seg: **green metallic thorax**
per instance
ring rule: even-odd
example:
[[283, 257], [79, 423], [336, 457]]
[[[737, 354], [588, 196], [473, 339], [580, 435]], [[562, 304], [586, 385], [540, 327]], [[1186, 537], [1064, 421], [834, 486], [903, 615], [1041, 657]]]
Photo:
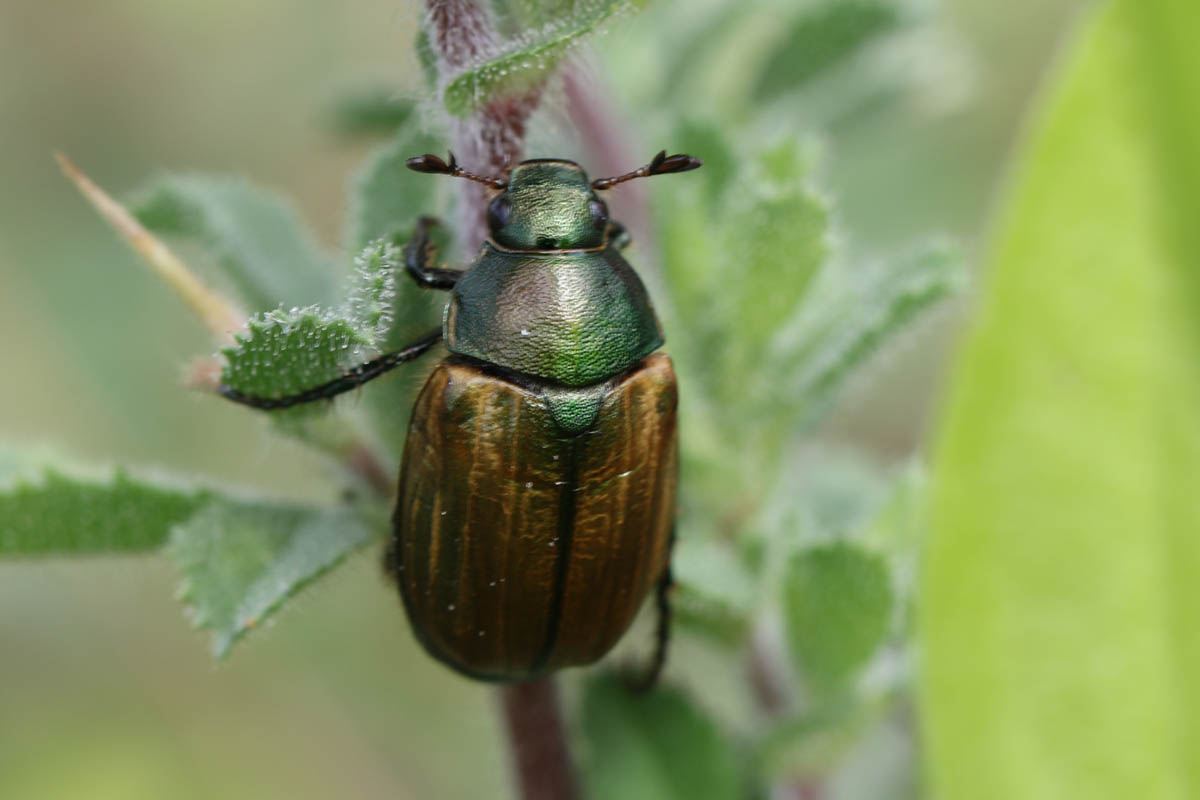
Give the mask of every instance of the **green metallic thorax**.
[[473, 267], [459, 279], [446, 310], [444, 328], [446, 344], [451, 351], [517, 372], [571, 387], [589, 386], [624, 372], [663, 344], [663, 336], [643, 283], [614, 246], [594, 250], [509, 252], [488, 242]]

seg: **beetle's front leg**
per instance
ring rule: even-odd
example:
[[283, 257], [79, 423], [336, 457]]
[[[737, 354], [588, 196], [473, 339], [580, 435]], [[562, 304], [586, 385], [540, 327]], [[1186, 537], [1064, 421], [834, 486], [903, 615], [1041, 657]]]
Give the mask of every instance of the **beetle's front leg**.
[[220, 395], [236, 403], [264, 410], [278, 410], [316, 401], [329, 399], [352, 390], [401, 365], [417, 358], [432, 348], [442, 340], [443, 332], [441, 328], [437, 328], [401, 350], [386, 353], [372, 360], [349, 369], [341, 376], [325, 383], [292, 395], [273, 397], [250, 395], [225, 384], [220, 384], [217, 390]]
[[619, 250], [623, 250], [629, 246], [632, 242], [632, 237], [626, 228], [622, 223], [610, 219], [608, 226], [608, 243]]
[[463, 271], [459, 270], [439, 268], [434, 266], [435, 248], [429, 236], [429, 229], [441, 224], [437, 219], [430, 217], [421, 217], [417, 222], [413, 235], [405, 247], [405, 266], [408, 273], [420, 287], [441, 290], [449, 290], [453, 288]]

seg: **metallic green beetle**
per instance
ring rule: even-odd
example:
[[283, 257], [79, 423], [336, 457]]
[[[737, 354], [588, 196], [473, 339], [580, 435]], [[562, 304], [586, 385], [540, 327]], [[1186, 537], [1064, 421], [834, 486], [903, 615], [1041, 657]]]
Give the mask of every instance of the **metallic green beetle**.
[[669, 357], [657, 352], [664, 339], [644, 285], [619, 252], [630, 240], [596, 193], [635, 178], [695, 169], [700, 160], [661, 152], [648, 165], [624, 175], [591, 181], [575, 162], [553, 159], [523, 161], [504, 178], [481, 177], [430, 154], [407, 161], [410, 169], [471, 179], [490, 188], [489, 237], [469, 270], [436, 268], [428, 231], [437, 221], [422, 218], [405, 250], [405, 270], [422, 287], [451, 291], [442, 326], [401, 351], [385, 354], [324, 385], [288, 397], [251, 397], [223, 385], [224, 397], [259, 408], [276, 409], [339, 395], [419, 356], [443, 339], [451, 355], [436, 366], [415, 403], [405, 447], [386, 565], [397, 581], [414, 633], [431, 655], [468, 677], [496, 681], [525, 681], [561, 667], [594, 663], [614, 646], [653, 587], [657, 586], [658, 646], [642, 683], [652, 685], [665, 661], [677, 464], [676, 383]]

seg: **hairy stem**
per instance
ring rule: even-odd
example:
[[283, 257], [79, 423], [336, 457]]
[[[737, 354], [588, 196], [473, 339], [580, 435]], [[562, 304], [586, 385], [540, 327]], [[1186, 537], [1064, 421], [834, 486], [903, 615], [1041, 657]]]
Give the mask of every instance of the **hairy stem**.
[[[505, 175], [510, 165], [522, 159], [528, 119], [540, 103], [543, 85], [539, 84], [521, 93], [495, 98], [465, 119], [454, 119], [451, 124], [451, 146], [459, 162], [472, 171], [487, 175]], [[430, 38], [438, 55], [438, 73], [443, 87], [458, 74], [496, 54], [501, 40], [489, 11], [473, 0], [426, 0]], [[457, 233], [463, 253], [473, 253], [487, 236], [486, 209], [491, 194], [486, 187], [470, 182], [461, 182]]]
[[504, 686], [498, 690], [509, 736], [512, 761], [522, 800], [577, 800], [580, 795], [567, 744], [566, 732], [560, 709], [556, 684], [552, 678], [543, 678], [536, 681]]

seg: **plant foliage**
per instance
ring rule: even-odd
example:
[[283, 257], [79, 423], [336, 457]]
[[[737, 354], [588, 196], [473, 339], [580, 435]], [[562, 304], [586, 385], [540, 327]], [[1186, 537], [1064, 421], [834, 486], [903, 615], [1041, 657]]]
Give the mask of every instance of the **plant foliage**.
[[[682, 387], [682, 509], [675, 565], [679, 624], [731, 676], [740, 675], [759, 638], [780, 632], [796, 664], [780, 678], [813, 696], [765, 703], [760, 727], [730, 725], [722, 712], [701, 707], [677, 688], [634, 699], [609, 674], [590, 678], [583, 688], [581, 726], [589, 747], [587, 781], [594, 797], [726, 798], [814, 773], [804, 753], [821, 752], [833, 771], [859, 733], [892, 713], [897, 692], [859, 692], [872, 668], [904, 647], [888, 645], [905, 600], [903, 574], [920, 534], [896, 501], [911, 488], [906, 476], [867, 466], [837, 470], [797, 463], [792, 454], [873, 355], [924, 312], [963, 287], [963, 263], [951, 247], [926, 243], [874, 260], [852, 253], [832, 223], [831, 201], [817, 187], [815, 150], [794, 135], [762, 136], [765, 101], [818, 80], [900, 24], [892, 6], [859, 0], [768, 9], [779, 34], [755, 64], [754, 93], [724, 119], [696, 118], [691, 74], [705, 48], [719, 56], [744, 32], [724, 10], [709, 11], [679, 30], [665, 50], [664, 74], [680, 76], [677, 86], [641, 87], [663, 118], [645, 124], [707, 163], [699, 174], [646, 181], [655, 236], [634, 247], [669, 336]], [[345, 283], [286, 204], [240, 181], [176, 176], [156, 183], [133, 208], [147, 229], [197, 242], [253, 315], [222, 354], [222, 383], [246, 395], [280, 397], [333, 380], [353, 364], [405, 344], [440, 323], [441, 306], [406, 279], [402, 249], [419, 216], [450, 213], [452, 202], [404, 167], [406, 157], [445, 150], [444, 138], [418, 127], [410, 105], [378, 91], [341, 108], [350, 129], [390, 132], [353, 182], [346, 235], [348, 274]], [[116, 473], [91, 482], [51, 471], [20, 476], [0, 492], [0, 555], [163, 548], [184, 574], [183, 597], [196, 624], [211, 631], [213, 654], [222, 658], [291, 596], [383, 531], [386, 501], [353, 474], [355, 502], [315, 507], [214, 489], [190, 490]], [[444, 75], [428, 31], [416, 45], [449, 128], [505, 107], [504, 100], [551, 86], [580, 42], [643, 4], [617, 0], [498, 0], [491, 7], [505, 35], [466, 68]], [[281, 413], [286, 431], [334, 455], [367, 451], [397, 456], [417, 379], [401, 374], [363, 389], [364, 420], [335, 411], [335, 445], [309, 425], [328, 402]]]
[[1036, 117], [991, 255], [989, 285], [951, 390], [936, 460], [930, 546], [922, 591], [923, 695], [933, 794], [943, 798], [1178, 798], [1200, 793], [1200, 766], [1191, 755], [1200, 727], [1194, 677], [1200, 669], [1193, 621], [1200, 615], [1197, 477], [1200, 472], [1200, 294], [1197, 280], [1200, 240], [1193, 217], [1200, 202], [1200, 54], [1189, 39], [1200, 26], [1200, 5], [1174, 0], [1118, 0], [1092, 8]]

